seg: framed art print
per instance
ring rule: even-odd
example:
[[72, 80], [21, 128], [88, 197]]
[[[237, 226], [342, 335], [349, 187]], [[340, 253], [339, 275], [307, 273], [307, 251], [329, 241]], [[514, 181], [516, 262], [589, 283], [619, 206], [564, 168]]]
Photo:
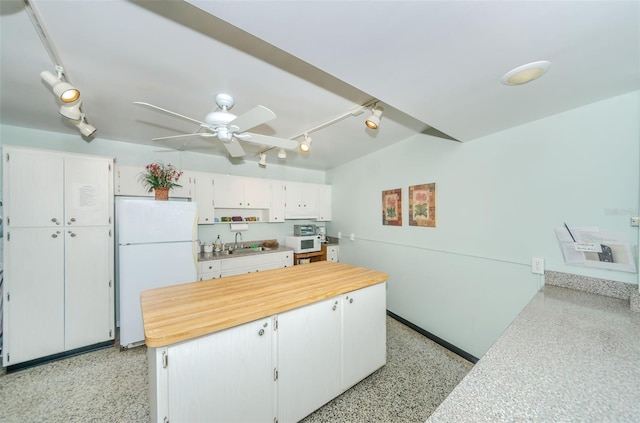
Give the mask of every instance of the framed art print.
[[436, 183], [430, 183], [426, 184], [409, 186], [409, 226], [436, 227]]
[[382, 215], [383, 225], [402, 226], [402, 189], [394, 189], [382, 191]]

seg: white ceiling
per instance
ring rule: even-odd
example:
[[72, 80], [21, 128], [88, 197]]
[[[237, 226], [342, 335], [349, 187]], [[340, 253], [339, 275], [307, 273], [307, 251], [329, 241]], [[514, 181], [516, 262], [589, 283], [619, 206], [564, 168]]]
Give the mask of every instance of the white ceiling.
[[[82, 91], [83, 109], [98, 138], [204, 152], [224, 156], [227, 152], [215, 138], [184, 138], [171, 142], [153, 142], [150, 138], [196, 132], [198, 125], [132, 104], [133, 100], [148, 102], [200, 120], [215, 107], [214, 95], [223, 92], [234, 96], [236, 104], [232, 112], [239, 115], [259, 104], [274, 110], [277, 118], [250, 131], [288, 139], [348, 112], [358, 105], [377, 98], [384, 113], [379, 131], [364, 129], [365, 113], [312, 133], [312, 151], [306, 155], [292, 150], [285, 161], [276, 157], [277, 150], [268, 151], [267, 162], [319, 170], [329, 169], [422, 132], [464, 142], [580, 106], [640, 89], [640, 1], [121, 1], [35, 1], [31, 2], [66, 71], [67, 78]], [[0, 5], [1, 64], [0, 85], [0, 123], [78, 135], [78, 142], [85, 142], [75, 128], [58, 115], [54, 98], [39, 78], [40, 71], [55, 69], [25, 9], [24, 1], [1, 0]], [[501, 76], [512, 68], [538, 60], [550, 60], [551, 68], [541, 79], [522, 86], [509, 87], [500, 83]], [[255, 161], [262, 146], [245, 143], [246, 161]]]

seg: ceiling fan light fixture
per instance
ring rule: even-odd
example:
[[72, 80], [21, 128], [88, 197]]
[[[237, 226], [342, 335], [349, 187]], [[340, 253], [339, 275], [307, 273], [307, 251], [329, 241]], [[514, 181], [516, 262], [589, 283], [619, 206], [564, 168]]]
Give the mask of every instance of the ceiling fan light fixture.
[[277, 154], [277, 157], [280, 159], [286, 159], [287, 157], [287, 156], [286, 152], [284, 148], [280, 148]]
[[374, 107], [372, 110], [372, 114], [367, 119], [364, 124], [369, 128], [373, 130], [377, 130], [380, 124], [380, 122], [382, 114], [382, 110]]
[[312, 139], [305, 134], [304, 137], [305, 137], [304, 141], [300, 142], [299, 146], [299, 150], [304, 153], [306, 153], [310, 151]]
[[520, 66], [508, 72], [501, 78], [501, 82], [505, 85], [511, 86], [518, 85], [522, 85], [537, 79], [541, 77], [549, 68], [551, 63], [548, 61], [537, 61]]

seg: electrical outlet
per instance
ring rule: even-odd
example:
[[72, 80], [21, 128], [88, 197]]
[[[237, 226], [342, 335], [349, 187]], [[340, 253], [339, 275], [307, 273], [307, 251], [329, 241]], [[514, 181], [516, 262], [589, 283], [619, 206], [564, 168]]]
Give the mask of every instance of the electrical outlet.
[[631, 217], [631, 226], [636, 227], [640, 226], [640, 217]]
[[544, 259], [542, 258], [532, 258], [531, 261], [531, 267], [532, 273], [537, 274], [544, 274]]

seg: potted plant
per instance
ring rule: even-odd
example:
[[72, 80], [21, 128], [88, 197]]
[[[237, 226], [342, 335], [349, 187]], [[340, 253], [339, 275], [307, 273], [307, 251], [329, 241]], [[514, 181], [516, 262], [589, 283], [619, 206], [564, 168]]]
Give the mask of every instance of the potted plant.
[[145, 171], [140, 174], [139, 181], [147, 190], [147, 192], [155, 191], [155, 200], [168, 200], [168, 194], [170, 189], [182, 186], [177, 183], [183, 172], [177, 169], [173, 165], [169, 164], [165, 165], [161, 162], [154, 162], [145, 166]]

